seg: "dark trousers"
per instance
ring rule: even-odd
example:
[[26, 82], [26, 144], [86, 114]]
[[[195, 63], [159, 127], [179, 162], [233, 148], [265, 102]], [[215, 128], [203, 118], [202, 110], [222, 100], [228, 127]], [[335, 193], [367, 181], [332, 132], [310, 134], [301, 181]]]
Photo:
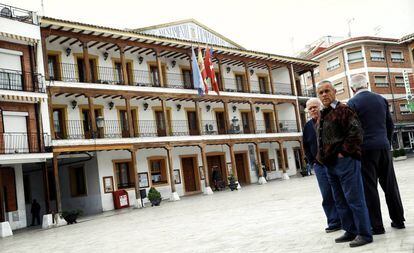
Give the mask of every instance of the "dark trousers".
[[364, 181], [365, 196], [373, 230], [384, 230], [382, 219], [380, 203], [377, 186], [378, 180], [385, 194], [385, 197], [390, 217], [393, 222], [398, 223], [402, 223], [405, 221], [404, 216], [404, 212], [400, 196], [398, 185], [395, 174], [391, 155], [390, 151], [386, 149], [379, 149], [375, 150], [364, 150], [362, 153], [362, 173]]
[[364, 191], [361, 173], [361, 162], [350, 157], [346, 157], [344, 158], [339, 158], [335, 166], [328, 167], [328, 179], [332, 187], [334, 198], [339, 216], [340, 216], [342, 227], [348, 233], [361, 236], [367, 241], [372, 241], [372, 234], [370, 221], [364, 195]]
[[325, 214], [327, 218], [328, 227], [331, 228], [341, 227], [341, 222], [336, 208], [331, 185], [328, 180], [327, 172], [327, 168], [325, 166], [315, 163], [313, 166], [314, 170], [322, 197], [322, 206], [324, 210]]
[[32, 221], [31, 225], [34, 226], [35, 224], [35, 222], [36, 220], [38, 225], [42, 224], [40, 222], [40, 214], [32, 214]]

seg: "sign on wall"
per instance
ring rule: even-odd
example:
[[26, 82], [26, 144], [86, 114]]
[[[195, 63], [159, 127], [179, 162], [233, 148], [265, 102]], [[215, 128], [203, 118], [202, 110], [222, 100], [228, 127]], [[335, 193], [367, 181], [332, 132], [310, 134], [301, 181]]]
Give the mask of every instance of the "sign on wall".
[[407, 108], [411, 111], [409, 112], [414, 112], [414, 103], [413, 96], [411, 92], [411, 87], [409, 82], [408, 73], [406, 70], [403, 70], [403, 74], [404, 84], [406, 92], [406, 98], [408, 103], [407, 104]]

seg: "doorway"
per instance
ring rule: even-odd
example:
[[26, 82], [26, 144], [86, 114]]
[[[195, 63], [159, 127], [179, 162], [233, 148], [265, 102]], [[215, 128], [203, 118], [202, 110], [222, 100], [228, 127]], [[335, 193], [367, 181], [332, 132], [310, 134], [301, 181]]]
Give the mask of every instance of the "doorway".
[[[79, 82], [86, 82], [86, 68], [84, 63], [85, 63], [83, 58], [77, 58], [77, 67]], [[96, 59], [89, 59], [90, 71], [91, 82], [94, 83], [98, 82], [97, 81], [97, 68]]]
[[300, 150], [300, 148], [293, 148], [293, 150], [295, 161], [296, 169], [300, 171], [301, 171], [303, 167], [302, 160], [303, 160], [302, 157]]
[[186, 193], [191, 193], [200, 191], [199, 182], [199, 177], [197, 169], [198, 169], [198, 163], [197, 158], [196, 156], [193, 156], [189, 157], [182, 157], [181, 160], [182, 169], [184, 185], [184, 189]]
[[[198, 122], [197, 115], [195, 111], [187, 111], [187, 115], [188, 125], [189, 135], [199, 135]], [[180, 129], [179, 132], [181, 132]]]
[[225, 119], [224, 112], [222, 111], [217, 111], [215, 112], [216, 122], [217, 126], [218, 134], [224, 134], [226, 133], [225, 124]]
[[216, 173], [227, 186], [227, 175], [226, 168], [225, 155], [224, 153], [216, 154], [218, 153], [214, 154], [207, 155], [207, 159], [208, 175], [211, 184], [213, 184], [213, 171], [217, 171]]
[[236, 153], [235, 154], [236, 165], [238, 180], [238, 182], [242, 185], [250, 184], [250, 177], [248, 167], [248, 158], [247, 152], [238, 152]]
[[[93, 138], [95, 137], [93, 131], [92, 124], [96, 124], [96, 122], [92, 122], [90, 117], [89, 110], [90, 109], [82, 109], [82, 123], [84, 134], [84, 138], [89, 139]], [[100, 116], [103, 116], [102, 111], [101, 109], [94, 109], [95, 117], [95, 119]], [[98, 129], [98, 135], [97, 137], [101, 138], [103, 137], [103, 133]]]

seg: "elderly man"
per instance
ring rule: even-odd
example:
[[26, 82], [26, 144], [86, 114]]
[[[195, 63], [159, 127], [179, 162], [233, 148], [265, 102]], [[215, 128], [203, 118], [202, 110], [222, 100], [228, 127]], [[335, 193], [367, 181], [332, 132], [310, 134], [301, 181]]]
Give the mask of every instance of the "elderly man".
[[340, 237], [334, 240], [338, 243], [345, 242], [350, 242], [350, 247], [357, 247], [373, 242], [370, 222], [367, 208], [365, 200], [361, 171], [361, 156], [362, 130], [356, 114], [347, 106], [336, 100], [336, 91], [330, 81], [322, 81], [317, 88], [317, 93], [325, 108], [321, 112], [320, 122], [318, 130], [318, 161], [325, 165], [327, 168], [328, 179], [332, 187], [337, 210], [341, 220], [342, 227], [346, 232]]
[[380, 201], [377, 188], [378, 180], [384, 191], [390, 217], [392, 221], [391, 226], [398, 229], [405, 229], [404, 220], [404, 212], [401, 200], [397, 181], [395, 175], [392, 159], [390, 152], [391, 141], [394, 128], [393, 122], [390, 114], [387, 100], [383, 97], [367, 90], [367, 80], [364, 75], [358, 74], [351, 77], [351, 86], [355, 94], [353, 98], [349, 100], [348, 104], [357, 114], [361, 122], [364, 135], [362, 147], [362, 174], [364, 181], [364, 185], [366, 200], [371, 222], [373, 234], [381, 234], [385, 233], [381, 214]]
[[303, 132], [303, 143], [304, 147], [305, 155], [310, 166], [312, 166], [316, 175], [318, 183], [322, 197], [322, 206], [324, 210], [327, 219], [328, 227], [324, 229], [328, 233], [336, 231], [341, 229], [341, 223], [336, 209], [335, 202], [333, 197], [331, 185], [328, 181], [327, 172], [327, 168], [323, 165], [318, 162], [316, 158], [318, 149], [317, 142], [317, 136], [316, 131], [320, 115], [320, 111], [322, 108], [322, 104], [318, 98], [311, 98], [306, 103], [306, 110], [309, 112], [311, 119], [305, 124]]

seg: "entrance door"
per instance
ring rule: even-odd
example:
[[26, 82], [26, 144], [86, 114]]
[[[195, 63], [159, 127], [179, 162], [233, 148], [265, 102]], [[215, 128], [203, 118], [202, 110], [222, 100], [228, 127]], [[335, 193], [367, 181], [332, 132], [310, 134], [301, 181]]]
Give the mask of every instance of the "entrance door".
[[17, 211], [17, 199], [16, 188], [15, 175], [14, 168], [8, 167], [2, 167], [0, 170], [0, 222], [5, 220], [5, 216], [6, 212], [10, 212]]
[[251, 127], [250, 124], [250, 113], [246, 112], [242, 112], [241, 114], [242, 120], [243, 129], [243, 133], [248, 134], [252, 133]]
[[218, 132], [218, 134], [224, 134], [226, 133], [225, 126], [225, 119], [224, 112], [215, 112], [217, 126]]
[[192, 135], [198, 135], [199, 133], [197, 121], [197, 117], [196, 112], [192, 111], [187, 111], [188, 126], [189, 130], [189, 134]]
[[299, 148], [294, 148], [293, 150], [295, 159], [295, 163], [297, 170], [302, 170], [302, 162], [301, 153]]
[[249, 179], [247, 165], [246, 160], [247, 162], [247, 154], [245, 153], [238, 153], [236, 154], [235, 155], [236, 165], [238, 178], [238, 182], [243, 185], [249, 183]]
[[215, 155], [213, 156], [207, 156], [208, 171], [208, 175], [211, 183], [213, 184], [213, 171], [217, 171], [214, 173], [217, 174], [221, 179], [221, 180], [227, 184], [227, 175], [225, 167], [224, 156], [222, 155]]
[[198, 190], [196, 178], [196, 174], [195, 169], [196, 169], [195, 165], [196, 165], [195, 157], [186, 157], [188, 158], [183, 158], [181, 159], [182, 165], [184, 184], [185, 188], [185, 192], [194, 192]]
[[266, 171], [270, 171], [269, 160], [269, 156], [268, 151], [260, 151], [260, 155], [261, 161], [263, 168], [267, 169], [266, 170]]
[[162, 111], [155, 111], [156, 122], [157, 128], [157, 132], [158, 136], [166, 136], [166, 123], [164, 117], [164, 115]]

